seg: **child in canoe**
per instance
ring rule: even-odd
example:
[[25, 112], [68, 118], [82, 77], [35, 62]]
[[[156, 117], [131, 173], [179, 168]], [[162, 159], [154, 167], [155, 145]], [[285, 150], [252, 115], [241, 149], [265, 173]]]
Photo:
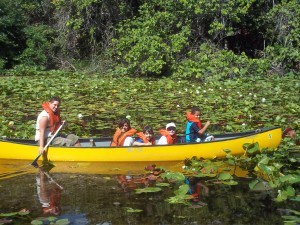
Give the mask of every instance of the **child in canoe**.
[[154, 133], [151, 127], [149, 126], [145, 126], [142, 132], [137, 133], [138, 137], [136, 141], [134, 143], [133, 141], [133, 146], [142, 146], [151, 145], [155, 145], [155, 142]]
[[200, 118], [200, 108], [198, 107], [192, 107], [191, 111], [186, 113], [187, 122], [186, 129], [186, 133], [185, 131], [186, 137], [186, 142], [188, 143], [197, 142], [201, 142], [214, 140], [214, 136], [210, 136], [206, 133], [205, 133], [210, 124], [210, 121], [207, 121], [204, 126], [202, 124]]
[[111, 146], [130, 146], [133, 144], [134, 140], [132, 136], [137, 132], [136, 129], [132, 128], [131, 127], [130, 122], [126, 117], [119, 122], [118, 127], [113, 137], [113, 139], [110, 145]]
[[157, 143], [157, 145], [168, 145], [175, 144], [177, 140], [176, 133], [176, 126], [174, 122], [173, 122], [166, 124], [166, 129], [163, 129], [159, 131], [162, 136], [160, 138]]

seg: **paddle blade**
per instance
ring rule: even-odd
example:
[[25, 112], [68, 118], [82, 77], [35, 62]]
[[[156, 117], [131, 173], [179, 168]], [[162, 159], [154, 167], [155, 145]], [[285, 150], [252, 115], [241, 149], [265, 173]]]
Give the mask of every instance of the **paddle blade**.
[[39, 154], [36, 158], [36, 159], [30, 164], [36, 168], [38, 168], [39, 167], [37, 162], [39, 158], [42, 154]]

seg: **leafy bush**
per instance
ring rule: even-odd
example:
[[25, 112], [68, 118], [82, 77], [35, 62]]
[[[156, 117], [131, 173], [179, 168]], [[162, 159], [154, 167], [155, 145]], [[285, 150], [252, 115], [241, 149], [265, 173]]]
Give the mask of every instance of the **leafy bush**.
[[248, 58], [245, 54], [237, 55], [230, 51], [224, 50], [220, 50], [213, 45], [206, 44], [202, 44], [197, 52], [189, 52], [187, 58], [183, 60], [177, 65], [174, 66], [174, 76], [186, 79], [190, 79], [195, 78], [201, 80], [205, 80], [208, 78], [219, 79], [223, 80], [229, 78], [258, 75], [262, 76], [266, 73], [269, 68], [269, 61], [266, 59], [254, 59]]
[[40, 69], [47, 68], [49, 64], [50, 66], [51, 64], [51, 58], [52, 54], [51, 53], [53, 47], [52, 44], [54, 35], [55, 37], [55, 33], [51, 28], [51, 27], [44, 25], [40, 25], [36, 26], [30, 26], [25, 28], [24, 30], [26, 37], [26, 47], [20, 56], [18, 57], [17, 58], [20, 63], [27, 66], [36, 66], [40, 68]]
[[150, 75], [160, 75], [168, 70], [169, 65], [175, 63], [182, 50], [188, 45], [188, 38], [190, 34], [189, 20], [184, 15], [185, 12], [182, 4], [178, 4], [156, 1], [153, 3], [146, 3], [140, 7], [139, 16], [129, 20], [125, 20], [119, 24], [117, 31], [118, 39], [114, 39], [112, 53], [118, 65], [115, 70], [117, 74]]

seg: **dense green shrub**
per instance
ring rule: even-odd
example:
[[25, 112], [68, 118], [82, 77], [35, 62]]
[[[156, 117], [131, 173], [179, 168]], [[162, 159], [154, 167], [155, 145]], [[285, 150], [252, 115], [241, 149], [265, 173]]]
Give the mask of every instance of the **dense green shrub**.
[[237, 0], [228, 1], [184, 0], [174, 1], [162, 0], [143, 1], [97, 0], [54, 1], [44, 0], [39, 1], [31, 0], [26, 1], [18, 0], [14, 1], [2, 0], [0, 4], [0, 69], [9, 69], [15, 67], [31, 67], [39, 69], [51, 69], [56, 68], [78, 70], [87, 68], [91, 71], [111, 72], [116, 75], [154, 76], [179, 75], [185, 78], [193, 78], [210, 77], [212, 73], [220, 78], [225, 78], [238, 76], [298, 73], [300, 68], [300, 21], [300, 12], [298, 0], [285, 1]]
[[197, 52], [190, 51], [185, 59], [183, 60], [177, 65], [174, 65], [174, 76], [189, 79], [195, 78], [198, 79], [203, 80], [211, 78], [216, 79], [224, 79], [237, 77], [244, 76], [261, 75], [262, 76], [266, 74], [270, 67], [270, 62], [266, 59], [252, 59], [248, 57], [243, 53], [241, 55], [237, 55], [230, 51], [224, 50], [220, 50], [213, 45], [206, 44], [202, 44]]
[[0, 69], [7, 69], [12, 67], [15, 63], [14, 59], [24, 48], [23, 44], [24, 40], [24, 33], [22, 30], [25, 26], [24, 19], [21, 12], [20, 6], [18, 1], [2, 0], [0, 2]]
[[54, 60], [50, 57], [53, 57], [52, 51], [53, 47], [53, 38], [55, 34], [54, 30], [50, 27], [45, 25], [38, 25], [36, 26], [29, 26], [24, 29], [24, 32], [27, 38], [26, 43], [26, 47], [20, 56], [17, 57], [17, 59], [22, 65], [27, 66], [37, 67], [41, 69], [49, 68]]

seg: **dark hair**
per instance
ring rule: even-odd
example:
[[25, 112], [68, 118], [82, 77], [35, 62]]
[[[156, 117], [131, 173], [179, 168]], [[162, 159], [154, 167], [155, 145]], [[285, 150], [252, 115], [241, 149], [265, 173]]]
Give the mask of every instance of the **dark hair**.
[[195, 106], [191, 108], [191, 114], [195, 114], [195, 112], [199, 111], [200, 113], [200, 108]]
[[61, 103], [61, 101], [59, 97], [55, 96], [49, 99], [51, 100], [48, 100], [52, 103], [55, 101], [59, 101], [57, 102]]
[[148, 132], [149, 134], [154, 135], [153, 129], [149, 126], [145, 126], [143, 130], [143, 134], [144, 133]]
[[128, 129], [131, 129], [130, 121], [126, 118], [122, 118], [124, 119], [121, 119], [118, 125], [119, 128], [122, 128], [126, 122], [128, 125]]

